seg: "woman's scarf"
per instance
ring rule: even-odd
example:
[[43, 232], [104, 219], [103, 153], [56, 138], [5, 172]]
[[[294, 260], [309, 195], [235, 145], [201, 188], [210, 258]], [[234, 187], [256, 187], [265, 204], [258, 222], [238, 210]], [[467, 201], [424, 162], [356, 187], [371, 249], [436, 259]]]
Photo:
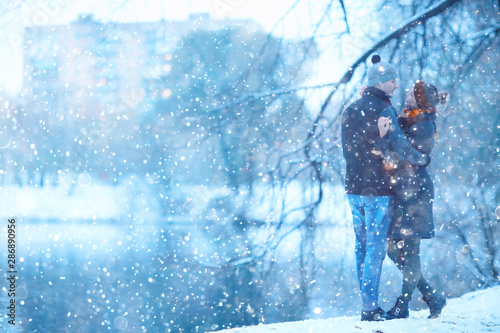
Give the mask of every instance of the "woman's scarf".
[[403, 108], [403, 113], [404, 117], [415, 117], [422, 114], [429, 113], [433, 113], [437, 112], [435, 107], [427, 109], [421, 109], [419, 108], [415, 109], [411, 109], [407, 107], [404, 110]]
[[[426, 109], [421, 109], [419, 108], [415, 109], [411, 109], [407, 107], [403, 110], [403, 118], [406, 118], [406, 120], [411, 122], [411, 118], [426, 114], [436, 114], [437, 111], [435, 107], [433, 107]], [[437, 139], [437, 132], [435, 122], [433, 122], [434, 127], [435, 139]]]

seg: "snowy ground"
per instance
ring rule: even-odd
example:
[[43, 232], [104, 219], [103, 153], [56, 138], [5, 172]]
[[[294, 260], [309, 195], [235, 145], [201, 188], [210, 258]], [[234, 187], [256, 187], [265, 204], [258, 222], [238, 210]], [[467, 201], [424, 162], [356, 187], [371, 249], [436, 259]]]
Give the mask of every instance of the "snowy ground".
[[385, 333], [430, 332], [434, 333], [461, 332], [465, 333], [490, 332], [500, 332], [500, 286], [467, 294], [459, 298], [448, 300], [448, 304], [443, 311], [442, 316], [436, 319], [427, 319], [428, 310], [410, 312], [410, 318], [381, 322], [361, 322], [359, 316], [351, 317], [341, 317], [322, 320], [310, 320], [299, 322], [292, 322], [231, 329], [218, 332], [235, 333], [348, 333], [354, 332]]

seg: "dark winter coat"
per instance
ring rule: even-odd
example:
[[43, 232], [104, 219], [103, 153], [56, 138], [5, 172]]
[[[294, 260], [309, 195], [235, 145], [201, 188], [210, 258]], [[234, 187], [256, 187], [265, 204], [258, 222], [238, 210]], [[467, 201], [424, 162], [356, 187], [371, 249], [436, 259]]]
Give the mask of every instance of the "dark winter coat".
[[377, 124], [378, 119], [381, 111], [391, 105], [391, 103], [387, 95], [382, 91], [373, 87], [368, 87], [361, 99], [353, 103], [343, 112], [342, 119], [342, 140], [343, 152], [346, 163], [346, 168], [345, 189], [347, 193], [356, 195], [379, 196], [388, 196], [393, 195], [393, 188], [389, 176], [383, 169], [383, 159], [380, 153], [379, 155], [374, 146], [376, 139], [379, 134]]
[[392, 106], [388, 96], [382, 91], [374, 87], [368, 87], [361, 98], [346, 108], [342, 115], [342, 140], [343, 152], [346, 163], [345, 190], [349, 194], [369, 196], [387, 196], [394, 195], [394, 190], [389, 173], [384, 168], [384, 161], [380, 150], [375, 147], [380, 141], [387, 142], [398, 155], [414, 164], [421, 165], [428, 163], [429, 158], [412, 147], [398, 126], [388, 134], [384, 140], [380, 140], [377, 123], [382, 111], [387, 112], [386, 116], [393, 118], [393, 123], [397, 123], [397, 115], [395, 110]]
[[[426, 238], [434, 237], [434, 226], [432, 208], [434, 196], [434, 186], [426, 167], [412, 165], [403, 161], [398, 167], [396, 174], [395, 199], [395, 210], [389, 235], [393, 239], [402, 239], [415, 237]], [[403, 131], [414, 148], [425, 154], [429, 154], [434, 146], [436, 113], [426, 113], [410, 118], [400, 117], [399, 122]]]

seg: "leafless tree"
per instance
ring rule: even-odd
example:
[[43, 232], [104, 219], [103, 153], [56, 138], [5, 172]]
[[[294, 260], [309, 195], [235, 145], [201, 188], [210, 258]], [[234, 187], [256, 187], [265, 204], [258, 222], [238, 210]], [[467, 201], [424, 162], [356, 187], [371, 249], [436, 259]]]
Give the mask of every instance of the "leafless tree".
[[[324, 186], [331, 181], [333, 172], [335, 182], [340, 183], [342, 173], [339, 134], [341, 108], [332, 108], [331, 103], [342, 87], [355, 93], [355, 82], [352, 77], [359, 78], [369, 56], [375, 52], [383, 54], [400, 69], [401, 81], [409, 85], [417, 78], [435, 82], [441, 89], [447, 89], [452, 95], [451, 107], [438, 124], [439, 137], [432, 168], [436, 175], [437, 190], [441, 193], [436, 201], [437, 225], [442, 232], [438, 233], [438, 242], [432, 245], [438, 248], [453, 239], [461, 250], [467, 251], [470, 272], [485, 286], [499, 283], [498, 266], [499, 248], [498, 229], [498, 215], [495, 211], [498, 200], [498, 170], [493, 166], [498, 165], [498, 155], [493, 148], [499, 144], [495, 130], [498, 126], [498, 98], [491, 93], [498, 88], [498, 75], [483, 74], [498, 72], [498, 38], [500, 18], [498, 14], [498, 4], [486, 2], [475, 3], [457, 0], [443, 0], [438, 2], [414, 2], [403, 5], [389, 1], [381, 5], [380, 12], [390, 25], [387, 33], [383, 34], [346, 68], [340, 80], [319, 86], [289, 87], [277, 90], [241, 96], [241, 100], [246, 100], [291, 93], [301, 90], [331, 89], [313, 120], [300, 146], [284, 153], [281, 148], [269, 153], [275, 163], [269, 163], [268, 175], [279, 185], [275, 189], [286, 195], [287, 185], [298, 178], [306, 181], [306, 187], [314, 188], [314, 195], [305, 201], [301, 207], [283, 208], [275, 225], [275, 233], [261, 257], [271, 256], [284, 239], [296, 230], [300, 231], [302, 242], [299, 258], [304, 297], [302, 305], [307, 306], [309, 291], [307, 281], [313, 281], [315, 274], [315, 240], [318, 221], [317, 216], [318, 208], [322, 202]], [[461, 197], [470, 199], [468, 205], [475, 208], [467, 210], [468, 214], [458, 219]], [[291, 226], [286, 223], [286, 218], [297, 210], [303, 211], [304, 218]], [[469, 228], [477, 229], [483, 241], [471, 246]], [[343, 10], [346, 23], [358, 18], [350, 17], [343, 4], [335, 10]], [[464, 151], [473, 146], [482, 148], [467, 154], [468, 163], [464, 163]], [[325, 16], [331, 15], [333, 0], [325, 3]], [[480, 139], [472, 137], [478, 132], [478, 127], [486, 131]], [[447, 268], [451, 271], [456, 270], [457, 262], [451, 262]], [[316, 32], [323, 22], [324, 16], [318, 20]], [[402, 18], [401, 22], [392, 20], [396, 16]], [[332, 46], [340, 42], [333, 37]], [[479, 123], [471, 120], [480, 116]], [[477, 98], [481, 94], [489, 99]], [[404, 92], [398, 99], [403, 100]], [[472, 185], [470, 179], [476, 180]]]

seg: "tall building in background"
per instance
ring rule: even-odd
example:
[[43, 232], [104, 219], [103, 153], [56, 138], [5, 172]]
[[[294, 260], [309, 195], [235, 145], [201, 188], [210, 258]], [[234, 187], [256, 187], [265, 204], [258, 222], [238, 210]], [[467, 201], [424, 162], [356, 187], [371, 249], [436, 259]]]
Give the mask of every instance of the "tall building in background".
[[82, 15], [74, 22], [66, 26], [51, 26], [27, 28], [25, 32], [24, 51], [24, 95], [37, 112], [48, 112], [53, 119], [63, 119], [71, 115], [77, 119], [102, 119], [134, 116], [138, 112], [144, 112], [151, 108], [157, 99], [170, 97], [172, 91], [162, 86], [159, 79], [171, 70], [172, 51], [183, 46], [183, 36], [196, 29], [217, 30], [243, 26], [251, 32], [260, 29], [254, 21], [212, 20], [208, 14], [192, 14], [187, 21], [170, 22], [164, 21], [137, 23], [106, 23], [97, 21], [90, 15]]

